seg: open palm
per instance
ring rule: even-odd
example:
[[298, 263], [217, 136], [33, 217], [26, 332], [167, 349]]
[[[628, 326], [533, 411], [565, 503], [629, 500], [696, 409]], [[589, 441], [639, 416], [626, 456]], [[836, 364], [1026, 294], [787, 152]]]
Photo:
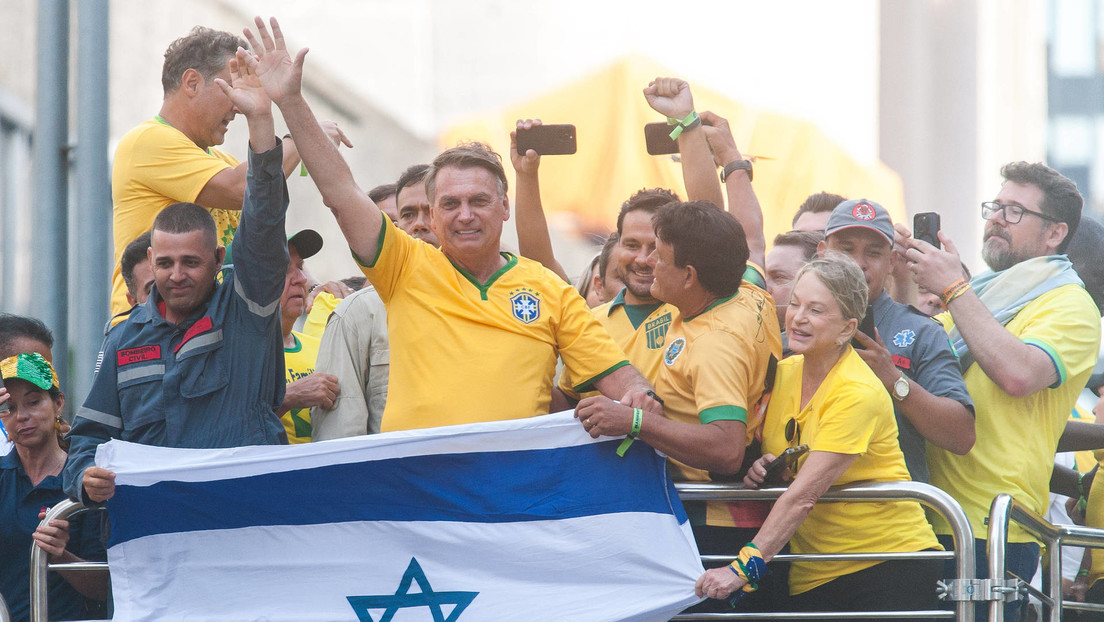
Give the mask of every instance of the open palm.
[[235, 58], [230, 60], [230, 70], [232, 81], [232, 87], [219, 79], [219, 85], [231, 100], [237, 109], [247, 116], [268, 111], [271, 107], [271, 102], [269, 97], [266, 93], [258, 76], [253, 71], [249, 63], [253, 55], [247, 51], [239, 49]]
[[250, 59], [250, 69], [269, 98], [278, 104], [288, 97], [299, 94], [301, 88], [303, 63], [307, 50], [301, 49], [294, 60], [289, 55], [279, 24], [275, 18], [271, 19], [272, 32], [271, 36], [261, 17], [256, 17], [255, 22], [260, 40], [247, 28], [243, 32], [257, 54]]

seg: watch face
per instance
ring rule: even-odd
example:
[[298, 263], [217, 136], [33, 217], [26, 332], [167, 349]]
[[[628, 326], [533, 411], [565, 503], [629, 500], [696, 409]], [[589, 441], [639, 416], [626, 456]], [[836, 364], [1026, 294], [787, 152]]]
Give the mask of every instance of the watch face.
[[900, 400], [908, 396], [910, 388], [907, 378], [903, 376], [894, 382], [893, 391], [893, 396]]

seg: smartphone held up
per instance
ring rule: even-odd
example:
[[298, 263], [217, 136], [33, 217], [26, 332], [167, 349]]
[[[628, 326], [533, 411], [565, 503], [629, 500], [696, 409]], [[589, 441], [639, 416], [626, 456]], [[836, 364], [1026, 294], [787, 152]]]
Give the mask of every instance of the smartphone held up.
[[576, 127], [572, 124], [550, 124], [548, 125], [535, 125], [530, 128], [518, 128], [516, 132], [517, 150], [520, 155], [524, 155], [531, 149], [541, 156], [550, 155], [571, 155], [577, 153]]

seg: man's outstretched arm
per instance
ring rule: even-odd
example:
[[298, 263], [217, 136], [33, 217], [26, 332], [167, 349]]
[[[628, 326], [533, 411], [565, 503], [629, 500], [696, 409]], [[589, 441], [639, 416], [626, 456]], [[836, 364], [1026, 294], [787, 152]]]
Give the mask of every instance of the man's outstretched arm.
[[[357, 185], [348, 166], [319, 124], [301, 92], [303, 65], [308, 49], [301, 49], [293, 60], [288, 54], [282, 33], [276, 20], [271, 18], [272, 31], [271, 36], [259, 16], [255, 21], [260, 41], [247, 28], [244, 32], [257, 54], [255, 70], [266, 93], [279, 108], [297, 146], [301, 158], [313, 177], [326, 205], [331, 209], [353, 252], [363, 261], [370, 261], [377, 255], [380, 231], [383, 224], [383, 215], [375, 204]], [[342, 136], [344, 144], [352, 145]]]
[[[540, 195], [539, 178], [540, 155], [531, 149], [522, 154], [517, 152], [517, 135], [516, 130], [510, 133], [511, 142], [510, 155], [511, 162], [516, 172], [515, 202], [514, 207], [516, 217], [519, 253], [524, 257], [537, 261], [566, 281], [571, 282], [562, 266], [555, 258], [547, 222]], [[541, 124], [540, 120], [531, 120], [517, 121], [517, 129], [528, 129]]]
[[[212, 176], [197, 195], [195, 202], [203, 207], [233, 210], [240, 210], [244, 199], [248, 163], [246, 160], [235, 167], [228, 167]], [[285, 178], [289, 177], [298, 169], [300, 159], [297, 148], [293, 140], [284, 140], [281, 166]], [[335, 121], [323, 121], [321, 124], [326, 134], [337, 144], [344, 137]]]

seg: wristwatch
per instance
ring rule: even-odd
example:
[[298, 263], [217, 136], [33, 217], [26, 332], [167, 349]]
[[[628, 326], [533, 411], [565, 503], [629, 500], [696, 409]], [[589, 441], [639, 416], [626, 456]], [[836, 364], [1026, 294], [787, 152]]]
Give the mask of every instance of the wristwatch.
[[740, 170], [745, 170], [747, 173], [749, 181], [753, 181], [753, 172], [752, 161], [747, 159], [742, 160], [736, 160], [724, 166], [720, 173], [720, 178], [721, 182], [726, 182], [728, 177], [735, 171]]
[[902, 373], [900, 377], [894, 382], [891, 392], [891, 395], [895, 401], [900, 402], [907, 398], [910, 392], [910, 385], [907, 377]]

